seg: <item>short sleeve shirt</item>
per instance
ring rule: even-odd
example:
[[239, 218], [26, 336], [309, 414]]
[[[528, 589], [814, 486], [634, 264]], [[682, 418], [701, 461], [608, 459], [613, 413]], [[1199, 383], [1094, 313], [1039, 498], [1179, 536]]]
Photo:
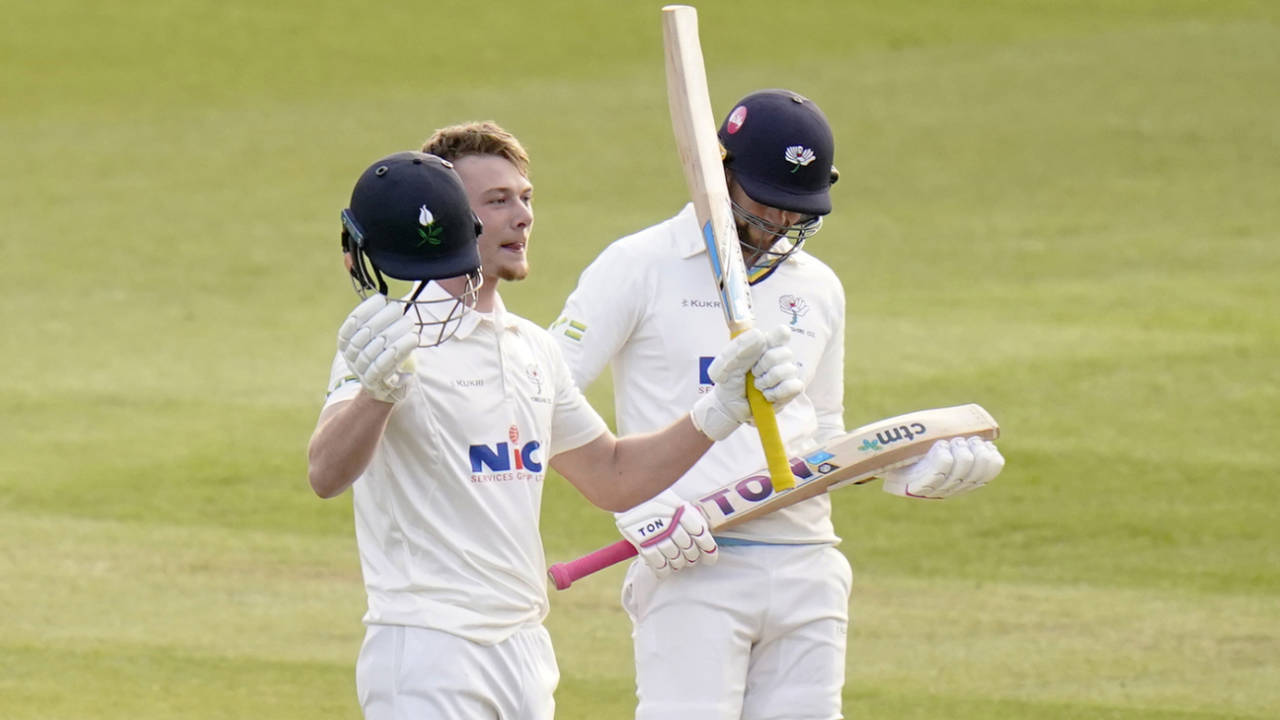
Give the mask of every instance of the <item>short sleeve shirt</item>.
[[[396, 404], [371, 464], [352, 486], [357, 540], [369, 604], [365, 623], [414, 625], [442, 630], [485, 644], [500, 642], [521, 627], [540, 622], [547, 613], [545, 561], [538, 525], [542, 490], [551, 456], [584, 445], [608, 430], [603, 420], [586, 402], [547, 331], [501, 308], [492, 314], [468, 313], [455, 337], [436, 347], [415, 350], [412, 358], [413, 376], [407, 396]], [[360, 388], [340, 355], [334, 358], [327, 406], [352, 398]]]
[[[685, 413], [714, 385], [706, 373], [710, 362], [730, 340], [718, 294], [711, 277], [702, 237], [691, 204], [675, 217], [611, 244], [584, 272], [551, 330], [577, 382], [585, 387], [611, 363], [619, 434], [655, 431]], [[843, 432], [843, 364], [845, 305], [843, 289], [834, 271], [814, 257], [800, 250], [751, 290], [755, 324], [765, 330], [782, 323], [792, 331], [790, 343], [806, 384], [805, 392], [785, 407], [777, 416], [785, 445], [792, 455]], [[675, 485], [676, 492], [691, 501], [766, 466], [757, 430], [746, 425], [715, 446]], [[830, 499], [825, 494], [726, 530], [722, 536], [777, 543], [838, 542], [830, 518]]]

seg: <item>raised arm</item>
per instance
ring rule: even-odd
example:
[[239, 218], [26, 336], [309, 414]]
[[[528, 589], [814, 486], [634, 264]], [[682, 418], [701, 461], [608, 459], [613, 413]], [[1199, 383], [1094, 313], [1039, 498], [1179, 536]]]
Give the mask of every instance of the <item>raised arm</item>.
[[376, 400], [361, 391], [352, 399], [328, 407], [321, 414], [308, 446], [308, 479], [313, 490], [320, 498], [329, 498], [342, 494], [368, 466], [385, 429], [394, 405]]
[[395, 403], [404, 396], [405, 386], [399, 370], [419, 341], [412, 321], [383, 295], [373, 295], [357, 306], [342, 325], [338, 334], [338, 348], [350, 370], [360, 382], [360, 390], [352, 399], [331, 405], [322, 412], [308, 445], [308, 478], [313, 491], [322, 498], [329, 498], [340, 494], [356, 480], [369, 464], [386, 427]]

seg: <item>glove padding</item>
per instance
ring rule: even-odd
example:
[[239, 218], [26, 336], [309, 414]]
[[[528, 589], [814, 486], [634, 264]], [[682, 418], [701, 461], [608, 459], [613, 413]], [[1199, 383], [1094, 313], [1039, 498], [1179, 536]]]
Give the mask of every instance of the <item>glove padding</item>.
[[365, 392], [376, 400], [393, 403], [403, 398], [406, 391], [408, 370], [402, 367], [418, 344], [418, 338], [413, 320], [404, 314], [402, 305], [390, 302], [383, 294], [374, 294], [354, 309], [338, 331], [338, 348], [349, 368], [358, 378]]
[[907, 466], [882, 473], [883, 490], [896, 496], [936, 499], [942, 499], [969, 492], [986, 484], [996, 477], [1004, 467], [1005, 460], [993, 443], [976, 436], [937, 441], [923, 458]]
[[705, 517], [699, 509], [684, 500], [671, 490], [667, 490], [657, 496], [617, 516], [616, 525], [623, 536], [636, 547], [639, 555], [659, 578], [665, 577], [673, 572], [697, 563], [714, 564], [718, 559], [717, 544], [712, 536]]
[[776, 412], [802, 392], [804, 386], [793, 353], [788, 345], [792, 333], [784, 326], [777, 326], [767, 333], [755, 328], [746, 331], [734, 338], [709, 366], [708, 375], [715, 384], [711, 392], [699, 399], [691, 411], [691, 417], [696, 427], [711, 439], [717, 441], [726, 439], [740, 424], [751, 421], [751, 411], [746, 395], [746, 382], [748, 370], [754, 377], [753, 382]]

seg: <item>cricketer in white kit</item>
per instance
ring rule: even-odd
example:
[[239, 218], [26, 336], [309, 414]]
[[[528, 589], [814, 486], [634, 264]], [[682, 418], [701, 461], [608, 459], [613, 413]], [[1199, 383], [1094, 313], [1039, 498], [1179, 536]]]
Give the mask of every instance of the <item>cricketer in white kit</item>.
[[[636, 520], [665, 508], [696, 500], [766, 465], [758, 434], [747, 426], [716, 445], [668, 491], [618, 516], [619, 530], [640, 550], [625, 579], [621, 601], [632, 619], [639, 720], [830, 720], [840, 718], [852, 573], [832, 526], [829, 495], [820, 495], [717, 533], [717, 550], [699, 555], [697, 547], [670, 562], [640, 546], [632, 529]], [[826, 118], [812, 101], [786, 90], [766, 90], [747, 95], [726, 117], [719, 132], [736, 223], [751, 282], [751, 297], [757, 324], [787, 326], [806, 391], [776, 414], [787, 451], [796, 452], [843, 434], [845, 295], [834, 271], [801, 248], [831, 210], [829, 188], [838, 176], [833, 167], [834, 142]], [[662, 426], [714, 385], [704, 368], [728, 333], [692, 204], [671, 219], [610, 244], [582, 274], [552, 330], [577, 383], [584, 388], [612, 362], [617, 426], [623, 436]], [[924, 483], [964, 478], [972, 471], [984, 483], [1003, 465], [993, 445], [976, 438], [935, 446], [924, 460], [886, 476], [885, 490], [903, 496]]]
[[[367, 594], [366, 635], [356, 666], [357, 693], [367, 720], [551, 720], [559, 674], [549, 636], [541, 624], [549, 609], [539, 521], [542, 487], [550, 464], [591, 501], [606, 510], [623, 510], [666, 488], [714, 443], [750, 416], [744, 380], [750, 369], [768, 400], [781, 408], [803, 387], [785, 337], [743, 333], [717, 354], [716, 367], [728, 368], [728, 381], [694, 403], [691, 411], [653, 434], [617, 439], [585, 401], [548, 332], [507, 311], [497, 291], [498, 279], [518, 279], [526, 273], [525, 249], [533, 216], [523, 148], [503, 129], [488, 123], [445, 128], [433, 136], [461, 155], [453, 162], [431, 153], [400, 152], [373, 163], [360, 178], [342, 215], [348, 267], [363, 300], [340, 326], [327, 398], [308, 448], [308, 480], [318, 496], [331, 499], [352, 488], [357, 543]], [[709, 530], [692, 517], [668, 535], [680, 542], [699, 535], [712, 548]], [[402, 299], [389, 299], [384, 275], [414, 283]]]
[[[368, 598], [366, 645], [405, 643], [403, 626], [440, 631], [437, 642], [448, 642], [460, 649], [500, 648], [514, 636], [531, 650], [513, 654], [515, 666], [528, 665], [529, 671], [498, 678], [491, 686], [509, 688], [510, 717], [545, 717], [550, 708], [528, 708], [527, 703], [550, 698], [558, 677], [549, 639], [541, 624], [548, 611], [544, 558], [538, 523], [548, 458], [591, 441], [607, 430], [599, 415], [585, 402], [545, 330], [507, 311], [500, 304], [492, 313], [469, 312], [451, 340], [431, 350], [419, 350], [411, 391], [396, 405], [377, 451], [361, 479], [352, 486], [357, 541]], [[395, 654], [363, 650], [357, 673], [362, 706], [395, 694], [379, 691], [379, 684], [397, 682], [397, 668], [387, 666]], [[402, 669], [416, 673], [459, 673], [458, 684], [469, 682], [456, 655], [435, 650]], [[360, 388], [340, 355], [333, 364], [327, 407], [353, 398]], [[500, 674], [505, 666], [481, 661], [475, 664]], [[544, 686], [528, 689], [529, 676]], [[451, 643], [451, 635], [471, 643]]]
[[[811, 717], [803, 708], [838, 694], [844, 679], [845, 636], [851, 573], [830, 520], [830, 496], [822, 495], [737, 526], [717, 537], [720, 557], [714, 567], [701, 567], [659, 578], [642, 562], [632, 563], [624, 585], [623, 602], [634, 623], [635, 658], [640, 705], [637, 718], [738, 718], [744, 696], [786, 710], [777, 717]], [[690, 204], [674, 218], [611, 244], [583, 273], [553, 330], [576, 381], [585, 388], [612, 361], [617, 428], [623, 436], [661, 427], [713, 386], [705, 371], [716, 349], [729, 338], [717, 293], [710, 281], [705, 246]], [[789, 450], [843, 434], [843, 360], [845, 305], [841, 282], [827, 265], [801, 250], [750, 291], [760, 325], [787, 324], [806, 391], [777, 413], [780, 432]], [[684, 500], [694, 500], [766, 465], [759, 438], [753, 427], [744, 427], [712, 448], [672, 489]], [[686, 637], [676, 650], [664, 637]], [[796, 643], [797, 632], [809, 642]]]

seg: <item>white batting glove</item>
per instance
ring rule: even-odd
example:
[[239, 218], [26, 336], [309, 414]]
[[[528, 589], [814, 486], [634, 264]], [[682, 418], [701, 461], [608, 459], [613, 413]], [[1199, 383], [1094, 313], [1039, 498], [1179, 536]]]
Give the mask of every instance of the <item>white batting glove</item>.
[[777, 325], [765, 334], [766, 348], [760, 359], [752, 367], [751, 372], [754, 384], [774, 407], [775, 411], [781, 409], [803, 391], [804, 385], [794, 354], [788, 345], [793, 334], [786, 326]]
[[669, 489], [657, 496], [617, 516], [616, 525], [623, 536], [636, 547], [639, 555], [659, 578], [665, 577], [673, 572], [697, 563], [714, 564], [718, 559], [717, 545], [702, 512]]
[[883, 491], [903, 497], [942, 499], [965, 493], [985, 485], [997, 476], [1004, 467], [1005, 460], [993, 443], [976, 436], [937, 441], [923, 458], [905, 467], [882, 473]]
[[751, 413], [746, 394], [746, 381], [748, 370], [754, 377], [754, 383], [776, 410], [788, 403], [804, 389], [792, 350], [788, 346], [790, 332], [785, 326], [777, 326], [767, 334], [755, 328], [746, 331], [734, 338], [709, 366], [708, 374], [715, 384], [714, 389], [696, 402], [691, 412], [692, 423], [704, 434], [715, 441], [726, 439], [742, 423], [750, 421]]
[[355, 308], [338, 330], [338, 347], [350, 370], [357, 376], [365, 392], [375, 399], [383, 402], [394, 403], [403, 398], [406, 392], [408, 371], [402, 368], [419, 342], [413, 320], [403, 314], [403, 307], [389, 301], [385, 295], [374, 294]]

